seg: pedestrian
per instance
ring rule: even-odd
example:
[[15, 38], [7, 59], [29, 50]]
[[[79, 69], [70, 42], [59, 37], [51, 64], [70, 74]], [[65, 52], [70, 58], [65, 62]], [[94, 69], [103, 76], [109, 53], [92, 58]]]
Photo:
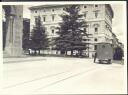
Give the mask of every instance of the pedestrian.
[[94, 58], [94, 64], [95, 62], [97, 57], [97, 53], [95, 53]]

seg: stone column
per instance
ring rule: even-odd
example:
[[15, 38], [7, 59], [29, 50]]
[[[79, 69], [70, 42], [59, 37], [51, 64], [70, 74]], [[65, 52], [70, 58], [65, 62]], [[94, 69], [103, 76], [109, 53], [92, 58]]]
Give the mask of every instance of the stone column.
[[7, 28], [7, 35], [6, 42], [5, 51], [8, 55], [9, 56], [21, 56], [22, 54], [22, 40], [23, 24], [23, 6], [21, 5], [9, 5], [11, 6], [11, 10], [10, 14], [7, 18], [7, 23], [8, 21]]

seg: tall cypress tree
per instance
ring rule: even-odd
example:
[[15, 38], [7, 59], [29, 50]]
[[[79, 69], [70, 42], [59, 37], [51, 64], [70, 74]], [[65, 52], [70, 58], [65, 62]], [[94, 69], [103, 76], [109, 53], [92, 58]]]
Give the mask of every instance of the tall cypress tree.
[[83, 43], [83, 36], [87, 36], [86, 30], [85, 32], [84, 29], [86, 26], [86, 22], [85, 22], [83, 18], [82, 20], [83, 15], [79, 14], [80, 9], [79, 6], [80, 5], [70, 5], [72, 6], [67, 6], [69, 7], [65, 8], [65, 14], [61, 15], [62, 19], [62, 23], [58, 24], [61, 26], [57, 28], [60, 30], [57, 32], [59, 36], [60, 37], [57, 37], [55, 42], [56, 44], [56, 49], [60, 50], [64, 55], [65, 53], [66, 55], [67, 51], [71, 51], [71, 55], [73, 55], [73, 51], [76, 50], [81, 54], [83, 49], [84, 51], [86, 48], [86, 43]]
[[29, 43], [30, 29], [30, 20], [25, 18], [23, 21], [23, 31], [22, 42], [22, 46], [23, 50], [25, 50], [29, 49], [29, 45], [30, 47]]
[[40, 55], [40, 50], [43, 49], [43, 50], [47, 48], [49, 44], [49, 43], [46, 32], [45, 31], [45, 27], [42, 25], [40, 16], [39, 15], [35, 22], [35, 27], [33, 29], [31, 38], [31, 42], [32, 46], [31, 47], [34, 51], [35, 49], [35, 54], [36, 54], [36, 50], [38, 50]]

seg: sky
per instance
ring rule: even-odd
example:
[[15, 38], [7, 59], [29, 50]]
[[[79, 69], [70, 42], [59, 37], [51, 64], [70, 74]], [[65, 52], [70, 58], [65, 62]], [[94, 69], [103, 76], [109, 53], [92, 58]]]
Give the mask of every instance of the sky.
[[[112, 30], [116, 35], [120, 42], [124, 43], [124, 33], [125, 35], [124, 30], [124, 26], [123, 28], [124, 24], [123, 20], [124, 18], [123, 19], [124, 15], [123, 12], [124, 14], [124, 9], [122, 8], [124, 8], [122, 4], [111, 4], [111, 6], [113, 10], [114, 14], [114, 18], [112, 20]], [[30, 12], [29, 7], [32, 7], [29, 5], [30, 6], [25, 5], [24, 7], [24, 11], [23, 16], [25, 18], [30, 18], [31, 13]]]
[[123, 29], [124, 23], [123, 21], [124, 17], [123, 19], [124, 15], [122, 12], [123, 12], [123, 6], [118, 4], [119, 5], [116, 4], [111, 6], [113, 7], [112, 8], [114, 12], [114, 17], [112, 21], [112, 30], [116, 35], [120, 42], [121, 41], [123, 44], [124, 42], [124, 33], [125, 35], [124, 31], [124, 27]]

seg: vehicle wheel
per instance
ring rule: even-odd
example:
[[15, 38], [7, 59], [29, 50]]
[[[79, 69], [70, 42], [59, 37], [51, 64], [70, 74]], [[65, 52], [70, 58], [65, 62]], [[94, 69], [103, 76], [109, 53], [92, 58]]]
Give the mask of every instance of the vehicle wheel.
[[99, 63], [102, 64], [102, 60], [99, 60]]
[[108, 64], [111, 64], [111, 59], [108, 59]]

